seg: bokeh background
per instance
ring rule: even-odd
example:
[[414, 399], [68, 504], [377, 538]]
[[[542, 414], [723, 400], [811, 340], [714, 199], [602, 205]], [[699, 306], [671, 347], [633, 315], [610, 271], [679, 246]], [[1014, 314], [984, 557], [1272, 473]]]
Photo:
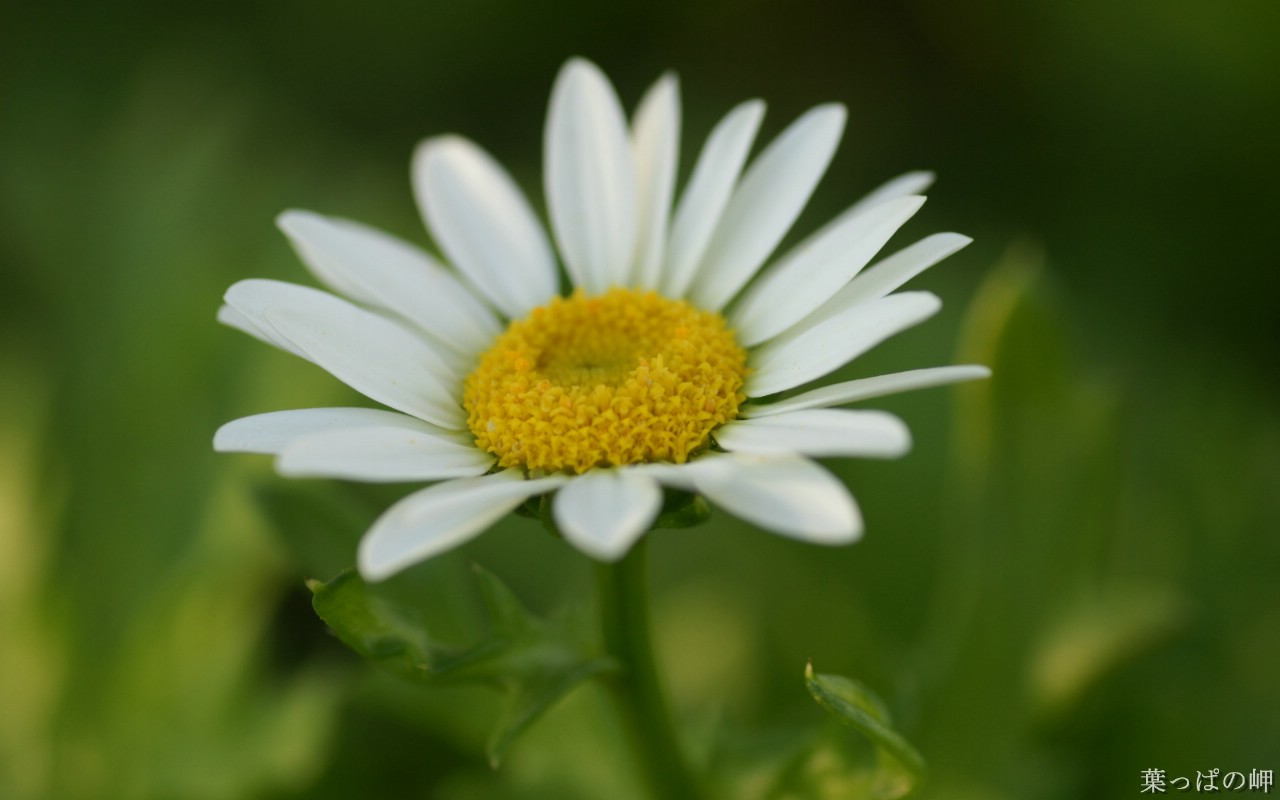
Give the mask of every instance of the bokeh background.
[[[941, 174], [930, 201], [894, 245], [940, 229], [965, 232], [977, 242], [914, 282], [944, 297], [944, 313], [844, 369], [843, 378], [970, 360], [994, 366], [990, 383], [883, 400], [914, 429], [916, 450], [900, 462], [833, 462], [861, 500], [870, 533], [858, 546], [828, 551], [769, 536], [719, 514], [703, 529], [655, 534], [652, 549], [659, 642], [682, 723], [700, 760], [767, 767], [824, 720], [801, 681], [806, 660], [874, 687], [932, 768], [921, 796], [944, 798], [1118, 798], [1138, 795], [1142, 769], [1164, 768], [1170, 776], [1280, 768], [1280, 439], [1274, 186], [1280, 176], [1280, 6], [1271, 0], [1169, 0], [953, 3], [929, 0], [804, 5], [747, 0], [617, 6], [568, 0], [351, 4], [328, 0], [191, 4], [133, 0], [116, 3], [9, 3], [0, 13], [0, 797], [17, 800], [404, 797], [634, 798], [635, 780], [598, 690], [581, 688], [539, 721], [497, 773], [484, 763], [483, 742], [498, 707], [489, 690], [412, 688], [357, 661], [311, 613], [304, 577], [327, 578], [349, 564], [362, 527], [400, 487], [368, 491], [321, 482], [284, 486], [263, 458], [213, 455], [209, 440], [218, 423], [257, 411], [353, 402], [347, 390], [315, 369], [213, 322], [222, 290], [245, 276], [309, 282], [272, 220], [294, 206], [361, 219], [426, 244], [408, 189], [408, 154], [424, 135], [462, 131], [499, 155], [539, 206], [542, 119], [552, 78], [567, 55], [586, 55], [605, 67], [629, 108], [663, 69], [679, 71], [685, 107], [683, 175], [714, 120], [745, 97], [769, 101], [762, 142], [813, 103], [838, 100], [851, 109], [843, 145], [796, 230], [803, 235], [881, 181], [915, 167]], [[591, 567], [529, 521], [512, 519], [460, 551], [408, 572], [385, 589], [424, 604], [442, 635], [464, 639], [481, 624], [466, 564], [484, 563], [539, 612], [591, 603]], [[848, 758], [870, 758], [870, 748], [847, 730]]]

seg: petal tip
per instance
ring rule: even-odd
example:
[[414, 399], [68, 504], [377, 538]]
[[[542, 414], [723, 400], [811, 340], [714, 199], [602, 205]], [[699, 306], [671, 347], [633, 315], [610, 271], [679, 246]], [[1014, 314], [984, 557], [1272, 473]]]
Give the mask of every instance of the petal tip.
[[622, 559], [631, 548], [631, 543], [627, 543], [624, 547], [619, 548], [602, 544], [589, 543], [586, 537], [579, 537], [571, 543], [578, 550], [596, 561], [606, 563], [614, 563]]
[[607, 79], [602, 69], [592, 61], [582, 56], [573, 56], [566, 61], [559, 71], [553, 90], [558, 89], [562, 86], [583, 81], [593, 82], [598, 81], [603, 81], [607, 83]]
[[744, 131], [749, 131], [748, 146], [757, 133], [767, 111], [767, 104], [763, 99], [755, 98], [739, 104], [733, 109], [721, 124], [723, 125], [731, 120], [737, 125], [741, 125]]
[[831, 126], [835, 129], [838, 135], [843, 129], [847, 121], [848, 113], [847, 107], [843, 103], [831, 102], [818, 105], [810, 111], [816, 121], [815, 125], [819, 123]]
[[912, 434], [904, 423], [899, 423], [903, 426], [900, 433], [901, 439], [892, 450], [888, 452], [887, 458], [902, 458], [909, 454], [914, 445]]
[[910, 186], [912, 194], [917, 194], [925, 192], [933, 186], [937, 179], [937, 173], [931, 170], [914, 170], [904, 174], [894, 181], [904, 185]]
[[357, 556], [357, 570], [364, 580], [371, 583], [380, 582], [389, 578], [404, 569], [407, 565], [390, 562], [384, 562], [371, 555], [368, 548], [363, 545], [366, 540], [362, 541]]
[[273, 465], [276, 473], [282, 477], [296, 479], [302, 478], [321, 477], [314, 472], [307, 469], [305, 465], [296, 463], [296, 456], [291, 456], [288, 447], [276, 457]]
[[839, 511], [839, 520], [824, 543], [836, 546], [852, 544], [862, 539], [865, 531], [865, 525], [855, 500], [846, 490], [843, 507]]
[[220, 323], [229, 327], [240, 329], [240, 325], [236, 324], [238, 312], [229, 305], [224, 302], [218, 308], [215, 314], [215, 320]]
[[469, 140], [458, 134], [448, 133], [429, 136], [419, 141], [414, 150], [414, 161], [419, 162], [443, 152], [453, 149], [465, 149], [471, 144]]
[[835, 541], [834, 544], [841, 545], [847, 545], [854, 544], [862, 540], [865, 530], [860, 521], [856, 521], [853, 525], [843, 537], [839, 541]]
[[235, 422], [228, 422], [220, 426], [215, 432], [212, 441], [213, 450], [216, 452], [235, 452], [234, 445], [229, 441], [230, 437], [228, 430]]
[[919, 319], [923, 320], [934, 315], [941, 309], [943, 304], [941, 298], [935, 293], [923, 290], [913, 290], [890, 294], [881, 299], [880, 302], [894, 302], [903, 304], [910, 308], [914, 307]]
[[300, 227], [325, 221], [325, 217], [311, 210], [289, 208], [282, 211], [276, 216], [275, 221], [276, 227], [287, 235], [292, 237], [300, 233]]

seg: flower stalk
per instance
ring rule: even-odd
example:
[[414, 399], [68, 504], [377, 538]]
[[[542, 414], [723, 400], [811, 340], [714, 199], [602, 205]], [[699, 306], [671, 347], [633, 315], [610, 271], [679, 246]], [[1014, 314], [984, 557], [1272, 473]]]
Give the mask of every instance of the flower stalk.
[[647, 538], [641, 538], [624, 558], [614, 563], [603, 563], [598, 566], [600, 612], [606, 652], [618, 662], [621, 668], [607, 677], [609, 688], [644, 776], [655, 800], [699, 800], [705, 796], [701, 783], [690, 767], [681, 749], [658, 677], [650, 632], [647, 579]]

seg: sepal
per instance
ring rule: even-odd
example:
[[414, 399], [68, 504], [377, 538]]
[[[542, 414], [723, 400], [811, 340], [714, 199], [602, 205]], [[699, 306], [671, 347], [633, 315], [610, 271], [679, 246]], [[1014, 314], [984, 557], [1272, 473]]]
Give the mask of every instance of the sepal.
[[678, 529], [687, 528], [702, 524], [710, 518], [711, 508], [702, 495], [674, 489], [664, 489], [663, 505], [658, 517], [652, 525], [653, 529]]

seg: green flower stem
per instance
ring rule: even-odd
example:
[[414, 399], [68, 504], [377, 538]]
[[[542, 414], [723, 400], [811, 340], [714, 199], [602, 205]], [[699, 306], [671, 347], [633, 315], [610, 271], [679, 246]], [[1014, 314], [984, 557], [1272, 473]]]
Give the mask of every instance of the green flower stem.
[[648, 609], [646, 539], [642, 537], [627, 555], [617, 563], [600, 565], [598, 570], [601, 617], [606, 651], [619, 662], [621, 669], [609, 677], [609, 686], [654, 798], [661, 800], [697, 800], [705, 796], [698, 780], [682, 754], [657, 676], [651, 639]]

